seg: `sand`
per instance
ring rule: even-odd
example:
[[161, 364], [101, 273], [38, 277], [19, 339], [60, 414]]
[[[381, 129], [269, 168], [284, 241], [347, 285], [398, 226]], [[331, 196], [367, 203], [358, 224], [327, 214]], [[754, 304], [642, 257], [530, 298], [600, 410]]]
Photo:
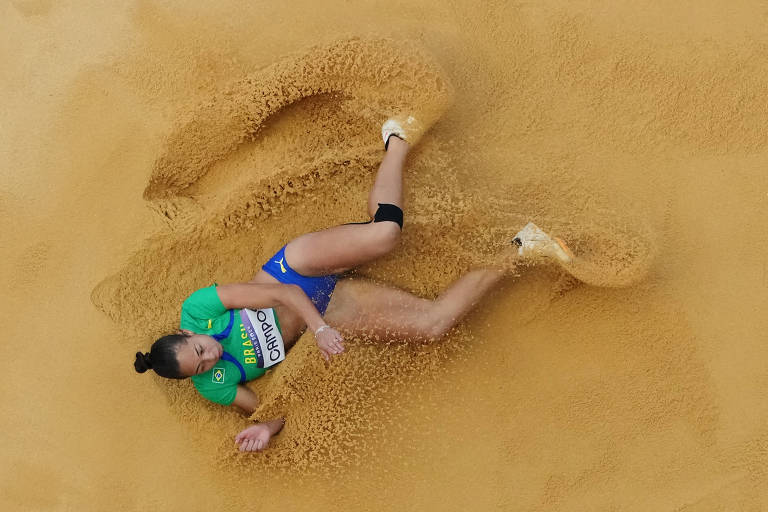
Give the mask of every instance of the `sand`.
[[[768, 156], [765, 8], [759, 2], [650, 4], [603, 2], [441, 2], [372, 4], [337, 2], [244, 6], [241, 2], [116, 4], [17, 0], [0, 6], [0, 202], [3, 309], [11, 313], [0, 394], [3, 463], [0, 467], [1, 510], [139, 509], [208, 510], [761, 510], [767, 506], [768, 424], [766, 355]], [[567, 240], [581, 259], [573, 268], [527, 267], [497, 288], [446, 340], [433, 344], [350, 338], [347, 352], [328, 367], [305, 335], [276, 369], [250, 385], [264, 401], [253, 417], [288, 416], [286, 428], [263, 454], [239, 454], [232, 439], [248, 420], [198, 397], [188, 382], [171, 382], [132, 371], [133, 354], [176, 326], [181, 300], [197, 286], [248, 279], [288, 239], [310, 230], [365, 218], [365, 200], [382, 150], [377, 134], [383, 117], [401, 111], [415, 112], [429, 129], [410, 154], [405, 175], [406, 225], [400, 246], [392, 255], [358, 270], [358, 275], [432, 297], [471, 266], [485, 263], [530, 219]]]

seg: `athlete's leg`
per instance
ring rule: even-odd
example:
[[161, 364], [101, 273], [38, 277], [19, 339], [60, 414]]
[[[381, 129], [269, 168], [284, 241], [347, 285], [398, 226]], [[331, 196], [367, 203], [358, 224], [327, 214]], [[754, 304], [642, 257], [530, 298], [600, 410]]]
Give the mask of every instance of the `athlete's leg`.
[[332, 326], [349, 334], [370, 334], [389, 339], [435, 339], [444, 335], [494, 287], [509, 271], [501, 268], [484, 268], [473, 270], [461, 277], [434, 300], [424, 299], [402, 290], [377, 284], [363, 279], [353, 278], [341, 279], [337, 285], [324, 319]]
[[394, 204], [402, 209], [402, 172], [406, 157], [409, 147], [408, 143], [397, 137], [390, 137], [387, 150], [378, 170], [374, 184], [369, 195], [368, 208], [369, 215], [373, 218], [377, 209], [379, 203], [383, 203]]
[[[303, 235], [288, 243], [285, 253], [288, 264], [299, 274], [313, 276], [339, 273], [382, 256], [392, 250], [396, 245], [400, 237], [401, 227], [394, 221], [383, 221], [364, 224], [349, 224]], [[395, 205], [402, 209], [402, 170], [408, 150], [408, 144], [397, 137], [391, 137], [387, 150], [378, 170], [374, 185], [369, 195], [368, 210], [371, 217], [375, 215], [379, 203]]]
[[445, 335], [490, 290], [504, 277], [510, 275], [521, 262], [531, 263], [549, 261], [565, 266], [571, 263], [575, 257], [562, 240], [552, 238], [531, 223], [516, 235], [512, 244], [499, 254], [492, 266], [473, 270], [461, 277], [434, 300], [423, 299], [405, 291], [380, 285], [361, 279], [343, 279], [338, 282], [324, 318], [331, 325], [352, 334], [371, 334], [390, 339], [409, 339], [413, 338], [434, 339]]

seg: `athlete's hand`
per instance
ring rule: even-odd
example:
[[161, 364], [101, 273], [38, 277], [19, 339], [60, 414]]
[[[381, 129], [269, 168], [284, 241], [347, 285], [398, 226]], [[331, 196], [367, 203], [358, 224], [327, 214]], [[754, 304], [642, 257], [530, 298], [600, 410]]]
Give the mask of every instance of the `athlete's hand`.
[[253, 425], [243, 430], [235, 436], [235, 441], [239, 446], [239, 450], [249, 452], [256, 451], [260, 451], [266, 448], [271, 436], [270, 428], [265, 423], [258, 423], [260, 424]]
[[342, 353], [344, 351], [343, 338], [341, 334], [333, 328], [325, 326], [320, 329], [315, 335], [316, 341], [322, 355], [326, 361], [330, 361], [330, 356]]

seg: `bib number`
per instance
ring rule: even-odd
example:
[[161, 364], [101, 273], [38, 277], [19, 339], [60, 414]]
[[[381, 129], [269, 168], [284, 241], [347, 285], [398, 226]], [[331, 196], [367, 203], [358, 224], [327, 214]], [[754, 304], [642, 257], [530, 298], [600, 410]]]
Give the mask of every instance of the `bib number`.
[[257, 360], [257, 366], [260, 368], [268, 368], [278, 363], [284, 359], [286, 354], [282, 336], [277, 326], [273, 308], [266, 308], [257, 310], [241, 309], [240, 314], [242, 323], [248, 336], [251, 341], [254, 348]]

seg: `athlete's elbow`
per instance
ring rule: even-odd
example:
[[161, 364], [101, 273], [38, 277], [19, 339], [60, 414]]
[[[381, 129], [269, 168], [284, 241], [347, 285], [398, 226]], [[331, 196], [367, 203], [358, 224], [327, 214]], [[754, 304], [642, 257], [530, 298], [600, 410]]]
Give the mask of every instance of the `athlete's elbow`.
[[236, 411], [240, 413], [244, 416], [249, 417], [255, 412], [257, 406], [250, 404], [242, 404], [238, 405], [233, 403], [232, 408]]

